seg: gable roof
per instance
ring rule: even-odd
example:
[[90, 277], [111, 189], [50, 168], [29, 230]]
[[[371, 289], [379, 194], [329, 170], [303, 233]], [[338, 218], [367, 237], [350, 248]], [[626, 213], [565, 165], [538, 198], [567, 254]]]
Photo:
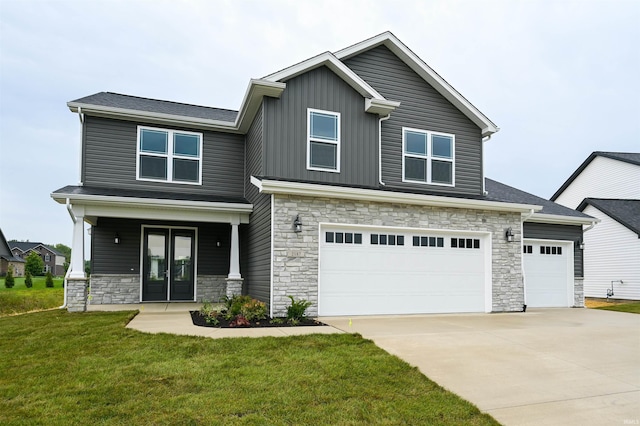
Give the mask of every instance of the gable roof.
[[595, 158], [599, 156], [624, 162], [635, 165], [640, 166], [640, 153], [605, 152], [603, 151], [594, 151], [574, 172], [550, 198], [553, 201], [557, 199]]
[[385, 46], [435, 89], [479, 127], [482, 129], [482, 136], [488, 136], [499, 131], [499, 128], [485, 115], [472, 104], [420, 58], [405, 45], [392, 33], [388, 31], [371, 38], [355, 44], [351, 46], [335, 52], [335, 57], [341, 60], [345, 60], [381, 45]]
[[24, 263], [25, 261], [21, 258], [13, 255], [5, 237], [1, 229], [0, 230], [0, 258], [13, 262], [19, 262]]
[[635, 233], [640, 237], [640, 200], [616, 199], [585, 198], [578, 207], [578, 210], [582, 211], [589, 205], [593, 206]]
[[579, 211], [571, 209], [556, 203], [488, 178], [485, 178], [485, 188], [487, 192], [487, 199], [497, 201], [526, 204], [533, 204], [542, 206], [542, 210], [536, 212], [526, 221], [549, 223], [563, 223], [590, 224], [598, 220]]
[[11, 242], [10, 247], [12, 249], [17, 248], [21, 250], [21, 251], [25, 253], [30, 250], [34, 250], [38, 247], [41, 246], [57, 256], [64, 256], [53, 248], [47, 245], [40, 242]]

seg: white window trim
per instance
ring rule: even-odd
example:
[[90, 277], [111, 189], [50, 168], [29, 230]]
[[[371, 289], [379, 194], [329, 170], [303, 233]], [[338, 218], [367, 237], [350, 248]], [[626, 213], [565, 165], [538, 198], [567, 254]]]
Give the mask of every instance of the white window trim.
[[[430, 131], [422, 129], [403, 127], [402, 130], [402, 182], [422, 184], [438, 186], [451, 187], [455, 187], [455, 135], [446, 133]], [[427, 177], [426, 181], [406, 179], [405, 174], [405, 159], [408, 157], [425, 159], [427, 163], [426, 173]], [[407, 131], [425, 134], [427, 135], [427, 151], [426, 155], [414, 154], [405, 152], [405, 136]], [[432, 166], [432, 160], [450, 162], [452, 165], [452, 182], [448, 183], [432, 182], [431, 172]], [[452, 140], [452, 158], [450, 159], [439, 157], [434, 157], [432, 154], [432, 135], [450, 137]]]
[[[191, 185], [202, 185], [203, 153], [203, 134], [198, 132], [194, 132], [162, 128], [158, 128], [147, 126], [138, 126], [137, 130], [136, 167], [136, 176], [137, 180], [142, 181], [169, 183]], [[140, 176], [140, 155], [165, 158], [167, 159], [167, 179], [156, 179]], [[168, 133], [168, 140], [167, 153], [165, 154], [141, 151], [141, 134], [142, 130], [148, 130], [164, 132]], [[198, 181], [196, 182], [181, 181], [173, 179], [173, 159], [181, 159], [196, 160], [199, 162]], [[199, 140], [198, 157], [179, 155], [174, 154], [174, 148], [173, 146], [175, 133], [198, 136]]]
[[[319, 171], [335, 173], [340, 173], [341, 143], [341, 118], [339, 112], [329, 111], [311, 108], [307, 108], [307, 170]], [[315, 139], [311, 137], [311, 122], [310, 117], [312, 112], [315, 112], [323, 114], [332, 115], [337, 118], [337, 140], [335, 141], [320, 139]], [[315, 167], [311, 166], [311, 142], [326, 143], [336, 145], [336, 169], [332, 169], [319, 167]]]

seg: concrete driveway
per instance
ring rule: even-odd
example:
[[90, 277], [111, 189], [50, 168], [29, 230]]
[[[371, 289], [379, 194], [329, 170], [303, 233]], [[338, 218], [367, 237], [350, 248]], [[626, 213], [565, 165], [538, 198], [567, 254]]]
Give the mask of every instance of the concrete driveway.
[[636, 425], [640, 424], [640, 315], [585, 309], [537, 309], [524, 313], [359, 317], [345, 318], [322, 318], [323, 322], [348, 332], [359, 333], [387, 351], [418, 367], [426, 376], [453, 392], [470, 401], [505, 425]]

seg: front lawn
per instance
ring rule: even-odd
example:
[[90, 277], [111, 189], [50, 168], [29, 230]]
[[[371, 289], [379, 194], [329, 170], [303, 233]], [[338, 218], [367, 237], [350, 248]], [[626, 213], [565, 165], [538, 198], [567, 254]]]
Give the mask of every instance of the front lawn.
[[5, 279], [0, 277], [0, 316], [10, 315], [18, 313], [55, 308], [62, 305], [64, 299], [63, 278], [53, 278], [54, 288], [47, 288], [45, 284], [45, 277], [32, 277], [33, 283], [33, 288], [27, 288], [24, 284], [24, 278], [15, 278], [15, 283], [14, 287], [9, 289], [5, 287]]
[[0, 318], [0, 424], [262, 424], [267, 425], [320, 424], [470, 424], [474, 425], [497, 424], [491, 417], [480, 413], [477, 408], [427, 379], [417, 370], [357, 335], [317, 335], [271, 338], [214, 339], [163, 334], [145, 334], [123, 327], [135, 315], [130, 312], [120, 312], [71, 314], [64, 311], [56, 310], [10, 317]]
[[640, 314], [640, 301], [635, 301], [633, 302], [624, 303], [620, 303], [609, 305], [605, 305], [597, 307], [596, 309], [624, 312], [631, 313]]

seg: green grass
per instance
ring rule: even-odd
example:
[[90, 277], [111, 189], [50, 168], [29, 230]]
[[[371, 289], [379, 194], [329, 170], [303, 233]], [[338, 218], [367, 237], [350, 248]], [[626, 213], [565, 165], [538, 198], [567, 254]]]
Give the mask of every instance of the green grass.
[[163, 334], [145, 334], [123, 327], [135, 313], [121, 312], [71, 314], [64, 311], [56, 310], [10, 317], [0, 318], [0, 425], [37, 424], [177, 424], [321, 425], [326, 424], [357, 425], [379, 424], [480, 425], [497, 424], [490, 416], [480, 413], [476, 407], [432, 382], [414, 368], [359, 336], [350, 334], [255, 338], [213, 339]]
[[47, 288], [45, 284], [45, 277], [33, 277], [33, 288], [27, 288], [24, 284], [24, 278], [15, 278], [15, 284], [13, 288], [7, 289], [5, 286], [5, 278], [0, 278], [0, 316], [10, 315], [20, 313], [53, 308], [61, 306], [64, 299], [63, 278], [54, 278], [54, 288]]
[[624, 312], [631, 313], [640, 314], [640, 300], [635, 302], [623, 303], [613, 304], [609, 306], [601, 306], [594, 309], [597, 309]]

